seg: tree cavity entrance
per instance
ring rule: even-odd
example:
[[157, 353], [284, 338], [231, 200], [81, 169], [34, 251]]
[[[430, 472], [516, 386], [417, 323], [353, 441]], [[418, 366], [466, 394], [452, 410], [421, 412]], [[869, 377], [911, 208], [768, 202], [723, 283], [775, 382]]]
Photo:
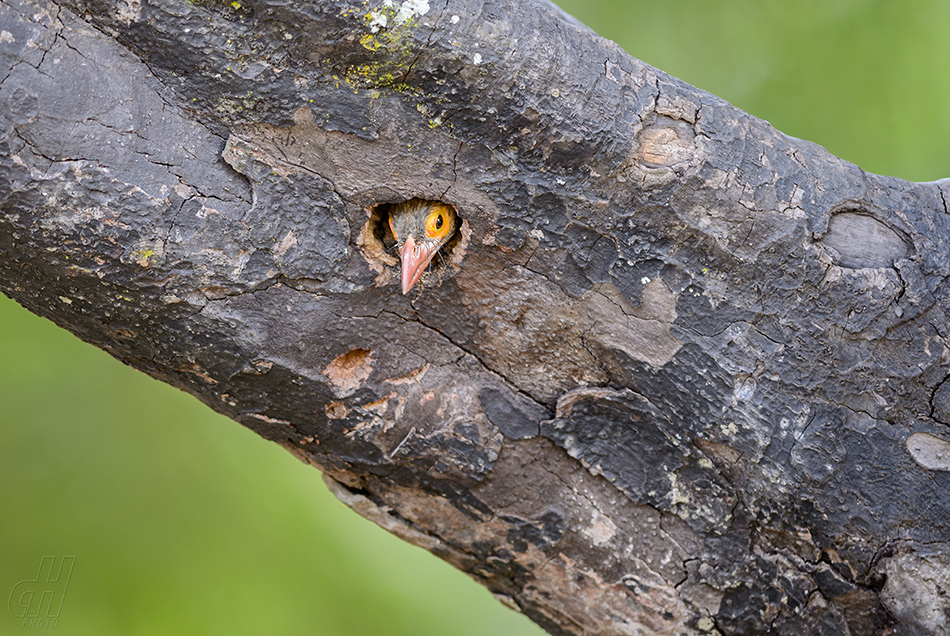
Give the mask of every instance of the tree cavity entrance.
[[[401, 263], [397, 241], [390, 226], [390, 210], [402, 201], [378, 203], [367, 207], [368, 219], [361, 231], [357, 242], [370, 267], [378, 273], [376, 284], [382, 286], [399, 280]], [[436, 286], [457, 271], [465, 251], [470, 233], [469, 225], [460, 213], [457, 206], [443, 201], [418, 199], [423, 202], [439, 203], [450, 206], [455, 212], [458, 218], [458, 227], [452, 236], [433, 258], [421, 281], [423, 288]]]

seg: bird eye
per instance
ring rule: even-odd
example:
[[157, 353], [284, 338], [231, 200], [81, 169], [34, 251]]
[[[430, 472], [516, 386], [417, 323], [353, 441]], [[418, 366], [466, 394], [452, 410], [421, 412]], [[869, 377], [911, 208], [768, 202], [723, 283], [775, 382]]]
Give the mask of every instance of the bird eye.
[[451, 229], [451, 223], [452, 217], [443, 209], [438, 209], [432, 211], [427, 217], [425, 225], [425, 232], [428, 237], [434, 239], [442, 239], [447, 232]]

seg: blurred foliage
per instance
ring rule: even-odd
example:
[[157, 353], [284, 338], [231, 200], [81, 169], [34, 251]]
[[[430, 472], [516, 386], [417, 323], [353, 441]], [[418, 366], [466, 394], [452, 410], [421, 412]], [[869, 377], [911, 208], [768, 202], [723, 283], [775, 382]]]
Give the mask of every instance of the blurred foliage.
[[950, 135], [950, 3], [939, 0], [914, 0], [902, 3], [880, 0], [802, 0], [792, 3], [763, 0], [730, 0], [718, 3], [695, 0], [666, 0], [659, 2], [636, 0], [561, 0], [560, 6], [636, 57], [668, 73], [715, 94], [771, 124], [784, 133], [818, 143], [834, 154], [873, 172], [924, 182], [950, 176], [950, 154], [945, 146]]
[[[0, 296], [0, 599], [20, 580], [35, 577], [42, 555], [77, 555], [57, 634], [314, 634], [318, 635], [541, 634], [529, 621], [495, 602], [487, 591], [422, 550], [406, 545], [342, 507], [326, 490], [315, 471], [179, 391], [150, 380]], [[935, 1], [902, 3], [864, 0], [804, 1], [793, 4], [747, 0], [716, 3], [682, 0], [659, 2], [567, 0], [561, 6], [644, 61], [722, 97], [791, 135], [806, 138], [871, 171], [924, 181], [950, 175], [950, 155], [942, 146], [950, 136], [950, 83], [948, 79], [950, 4]], [[0, 633], [26, 632], [12, 612], [0, 609]]]
[[[488, 591], [427, 552], [399, 540], [348, 510], [329, 493], [316, 471], [176, 389], [150, 379], [0, 296], [0, 541], [0, 599], [6, 602], [16, 582], [35, 577], [43, 555], [77, 556], [56, 633], [100, 635], [233, 634], [398, 635], [455, 634], [541, 634], [531, 622], [496, 602]], [[0, 634], [21, 633], [22, 621], [5, 607], [0, 610]]]

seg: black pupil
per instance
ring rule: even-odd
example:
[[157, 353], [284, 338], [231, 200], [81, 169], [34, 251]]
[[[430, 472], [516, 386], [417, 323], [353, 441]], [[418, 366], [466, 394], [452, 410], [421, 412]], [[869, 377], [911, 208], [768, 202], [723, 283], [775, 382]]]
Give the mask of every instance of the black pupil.
[[437, 230], [442, 228], [444, 221], [442, 214], [438, 215], [435, 222], [435, 226]]

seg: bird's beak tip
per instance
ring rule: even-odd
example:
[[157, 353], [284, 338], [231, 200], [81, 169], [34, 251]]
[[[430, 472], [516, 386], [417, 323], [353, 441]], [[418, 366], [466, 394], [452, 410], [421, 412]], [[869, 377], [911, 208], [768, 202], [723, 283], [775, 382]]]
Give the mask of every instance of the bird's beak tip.
[[417, 243], [409, 236], [400, 251], [401, 261], [401, 285], [403, 295], [408, 294], [425, 270], [434, 254], [432, 250], [423, 243]]

